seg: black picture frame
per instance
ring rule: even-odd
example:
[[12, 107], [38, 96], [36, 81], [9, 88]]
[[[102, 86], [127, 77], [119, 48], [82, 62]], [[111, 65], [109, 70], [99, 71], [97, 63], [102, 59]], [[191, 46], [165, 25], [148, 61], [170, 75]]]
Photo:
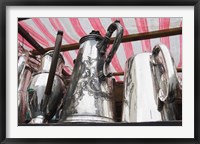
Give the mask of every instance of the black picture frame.
[[[122, 143], [126, 144], [127, 143], [163, 143], [168, 144], [166, 143], [176, 144], [180, 143], [180, 144], [184, 143], [191, 144], [200, 144], [199, 124], [200, 118], [199, 119], [200, 105], [199, 107], [200, 101], [198, 96], [199, 94], [199, 90], [198, 86], [200, 81], [198, 75], [200, 67], [198, 67], [200, 59], [198, 56], [200, 55], [199, 51], [200, 43], [199, 36], [200, 38], [200, 1], [196, 0], [122, 0], [107, 0], [105, 1], [101, 0], [97, 1], [91, 0], [65, 0], [67, 1], [57, 0], [56, 1], [50, 0], [2, 0], [0, 3], [0, 45], [1, 45], [0, 52], [0, 142], [3, 143], [46, 143], [97, 143], [95, 144], [104, 143], [104, 144], [111, 143], [116, 143], [114, 144]], [[194, 87], [195, 91], [194, 102], [195, 102], [194, 107], [194, 125], [195, 123], [194, 132], [194, 138], [188, 138], [184, 139], [178, 138], [168, 138], [170, 139], [162, 138], [146, 138], [140, 139], [142, 138], [116, 139], [111, 138], [109, 139], [60, 139], [49, 139], [45, 138], [27, 139], [6, 138], [6, 7], [9, 6], [65, 6], [63, 5], [70, 6], [132, 6], [190, 6], [194, 6], [194, 12], [195, 26], [194, 24], [195, 32], [195, 37], [194, 41], [195, 47], [195, 68], [194, 66], [195, 74], [194, 72], [195, 80]]]

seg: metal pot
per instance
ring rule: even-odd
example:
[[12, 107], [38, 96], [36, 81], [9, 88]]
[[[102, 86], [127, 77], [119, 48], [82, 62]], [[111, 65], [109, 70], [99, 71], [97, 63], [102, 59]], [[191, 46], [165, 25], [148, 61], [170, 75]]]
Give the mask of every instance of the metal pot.
[[[112, 83], [111, 74], [109, 70], [109, 65], [114, 55], [117, 50], [122, 38], [123, 32], [122, 26], [120, 24], [118, 20], [109, 26], [105, 37], [102, 37], [98, 31], [93, 31], [88, 35], [80, 39], [80, 46], [79, 51], [72, 74], [71, 78], [71, 82], [64, 100], [64, 104], [62, 113], [60, 123], [71, 122], [114, 122], [114, 102], [112, 94]], [[117, 35], [112, 48], [108, 55], [106, 50], [112, 34], [117, 29]]]
[[52, 118], [59, 108], [64, 94], [64, 83], [61, 76], [62, 68], [64, 64], [64, 61], [61, 54], [58, 60], [57, 66], [52, 88], [51, 93], [50, 95], [45, 94], [46, 87], [50, 69], [53, 53], [53, 51], [50, 51], [45, 54], [44, 54], [42, 58], [40, 67], [38, 71], [33, 77], [27, 91], [28, 91], [28, 96], [27, 100], [28, 100], [29, 109], [32, 119], [31, 123], [44, 123]]
[[177, 76], [176, 68], [172, 57], [171, 56], [169, 51], [166, 46], [161, 44], [155, 46], [152, 53], [142, 53], [132, 57], [127, 60], [126, 64], [124, 82], [124, 95], [122, 117], [122, 122], [139, 122], [156, 121], [160, 121], [177, 120], [178, 115], [179, 115], [175, 105], [175, 98], [181, 94], [181, 85], [179, 80]]
[[62, 37], [63, 33], [62, 31], [58, 31], [54, 51], [50, 51], [43, 55], [40, 67], [37, 73], [37, 74], [34, 75], [32, 80], [28, 88], [28, 102], [30, 113], [32, 117], [32, 119], [30, 123], [44, 123], [49, 121], [55, 114], [60, 107], [64, 93], [65, 88], [64, 83], [61, 76], [64, 63], [64, 59], [60, 53], [60, 48], [62, 41]]

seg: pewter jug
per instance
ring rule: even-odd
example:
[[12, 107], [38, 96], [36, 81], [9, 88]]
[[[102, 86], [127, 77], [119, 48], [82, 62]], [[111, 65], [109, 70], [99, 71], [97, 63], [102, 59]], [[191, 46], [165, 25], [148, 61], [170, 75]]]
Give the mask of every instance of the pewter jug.
[[[120, 21], [116, 21], [109, 26], [105, 37], [102, 37], [98, 31], [93, 31], [88, 35], [80, 39], [80, 46], [78, 56], [77, 56], [71, 78], [71, 82], [67, 91], [64, 101], [63, 111], [62, 111], [60, 123], [71, 122], [114, 122], [114, 102], [112, 92], [112, 82], [111, 75], [109, 67], [109, 64], [118, 48], [122, 38], [123, 34], [123, 29], [119, 22]], [[112, 48], [108, 55], [107, 50], [111, 35], [117, 29], [116, 37], [113, 44]]]
[[64, 95], [65, 86], [62, 77], [62, 71], [64, 63], [64, 60], [61, 54], [59, 53], [61, 44], [62, 36], [63, 33], [59, 31], [57, 37], [54, 51], [50, 51], [44, 54], [41, 60], [41, 64], [36, 74], [34, 74], [30, 84], [27, 91], [28, 91], [27, 99], [28, 103], [29, 109], [32, 119], [30, 123], [46, 123], [50, 120], [52, 119], [52, 118], [60, 107], [62, 103], [62, 99]]

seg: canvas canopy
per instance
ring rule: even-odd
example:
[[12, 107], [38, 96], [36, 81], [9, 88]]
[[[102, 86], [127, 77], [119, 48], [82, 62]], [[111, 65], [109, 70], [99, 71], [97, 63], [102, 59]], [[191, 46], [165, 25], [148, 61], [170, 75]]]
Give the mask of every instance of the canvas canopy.
[[[138, 34], [147, 32], [151, 32], [155, 31], [182, 27], [182, 18], [31, 18], [17, 22], [43, 47], [44, 48], [54, 47], [55, 43], [56, 35], [58, 30], [62, 30], [64, 32], [63, 36], [62, 45], [66, 45], [71, 44], [78, 43], [81, 37], [87, 35], [93, 30], [97, 30], [104, 36], [109, 25], [116, 20], [119, 20], [124, 29], [124, 36], [134, 34]], [[182, 67], [182, 35], [173, 35], [175, 36], [161, 37], [150, 39], [134, 41], [129, 42], [121, 43], [111, 63], [111, 68], [112, 72], [123, 72], [125, 67], [125, 63], [127, 59], [139, 53], [146, 52], [151, 52], [154, 46], [161, 43], [165, 44], [169, 49], [175, 61], [176, 67]], [[69, 51], [60, 52], [63, 54], [66, 66], [65, 69], [70, 75], [74, 67], [73, 61], [77, 56], [79, 50], [73, 50]], [[28, 42], [18, 33], [18, 41], [19, 45], [30, 51], [36, 49]], [[123, 81], [123, 76], [115, 76], [116, 81]], [[116, 36], [114, 32], [113, 37]]]

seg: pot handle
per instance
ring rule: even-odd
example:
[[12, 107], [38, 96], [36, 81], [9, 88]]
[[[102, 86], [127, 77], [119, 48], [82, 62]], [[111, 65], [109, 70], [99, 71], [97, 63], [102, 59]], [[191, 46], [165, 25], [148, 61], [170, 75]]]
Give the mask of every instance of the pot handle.
[[100, 47], [100, 52], [103, 56], [105, 54], [108, 47], [109, 41], [110, 43], [110, 38], [115, 30], [117, 30], [116, 37], [114, 40], [113, 45], [105, 61], [103, 68], [103, 72], [104, 76], [108, 76], [109, 75], [110, 77], [110, 74], [107, 74], [106, 70], [111, 61], [117, 50], [119, 46], [119, 45], [121, 42], [124, 30], [123, 29], [122, 24], [121, 26], [120, 21], [117, 20], [109, 26], [107, 30], [107, 32], [104, 38], [97, 46], [99, 49]]
[[50, 69], [49, 75], [48, 78], [46, 87], [45, 92], [46, 95], [50, 95], [51, 93], [53, 83], [56, 69], [59, 56], [60, 50], [61, 45], [62, 41], [63, 32], [62, 31], [58, 31], [55, 43], [55, 47], [54, 50], [51, 64]]
[[[108, 27], [106, 35], [103, 40], [104, 45], [101, 46], [104, 46], [100, 49], [100, 53], [104, 54], [106, 52], [108, 42], [110, 41], [110, 38], [114, 31], [117, 30], [116, 33], [116, 38], [114, 40], [113, 45], [106, 59], [104, 64], [103, 71], [104, 75], [107, 76], [108, 74], [106, 73], [106, 69], [107, 67], [110, 63], [120, 44], [123, 36], [123, 28], [121, 24], [120, 25], [120, 21], [117, 20]], [[105, 44], [106, 42], [107, 44]]]

